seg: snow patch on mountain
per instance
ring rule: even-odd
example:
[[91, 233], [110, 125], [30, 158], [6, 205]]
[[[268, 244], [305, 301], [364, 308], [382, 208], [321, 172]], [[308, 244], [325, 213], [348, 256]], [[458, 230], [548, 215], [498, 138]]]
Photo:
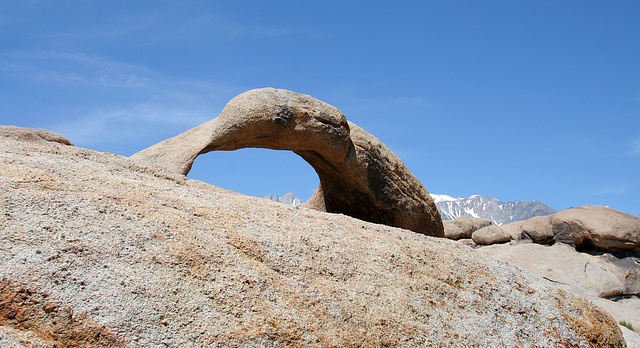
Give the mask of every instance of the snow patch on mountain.
[[516, 221], [525, 220], [535, 216], [541, 216], [555, 213], [556, 211], [537, 200], [529, 201], [522, 200], [514, 202], [502, 202], [493, 197], [486, 197], [479, 195], [473, 195], [466, 198], [457, 198], [446, 195], [431, 194], [439, 210], [443, 220], [452, 220], [461, 216], [485, 218], [491, 220], [494, 225], [501, 225]]
[[[514, 202], [502, 202], [493, 197], [487, 197], [479, 195], [473, 195], [466, 198], [454, 197], [446, 195], [435, 194], [431, 194], [443, 220], [453, 220], [461, 216], [485, 218], [491, 220], [494, 225], [501, 225], [516, 221], [525, 220], [535, 216], [541, 216], [555, 213], [556, 211], [537, 200], [529, 201], [522, 200]], [[282, 203], [297, 206], [301, 206], [303, 202], [290, 191], [281, 196], [274, 194], [260, 197]]]
[[447, 195], [431, 194], [431, 195], [435, 202], [436, 203], [444, 202], [461, 200], [463, 198], [459, 198], [453, 197]]
[[263, 198], [269, 199], [278, 202], [290, 205], [298, 206], [298, 207], [302, 205], [303, 201], [301, 200], [297, 197], [290, 191], [281, 196], [280, 198], [279, 196], [275, 194], [271, 194], [266, 196], [260, 196]]

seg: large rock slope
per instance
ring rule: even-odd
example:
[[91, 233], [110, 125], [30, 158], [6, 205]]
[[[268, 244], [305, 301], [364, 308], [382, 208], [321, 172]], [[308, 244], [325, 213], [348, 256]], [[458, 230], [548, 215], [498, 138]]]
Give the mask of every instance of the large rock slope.
[[54, 143], [43, 144], [9, 139], [0, 144], [0, 339], [29, 346], [138, 347], [260, 346], [624, 346], [620, 330], [610, 316], [585, 300], [548, 286], [537, 276], [449, 241], [339, 215], [283, 205], [263, 199], [247, 197], [153, 167], [140, 166], [127, 158]]
[[547, 279], [560, 288], [585, 297], [605, 309], [618, 321], [625, 321], [632, 324], [634, 328], [640, 328], [640, 257], [631, 253], [619, 252], [615, 254], [607, 253], [590, 253], [578, 252], [571, 246], [563, 243], [559, 243], [549, 246], [532, 243], [513, 242], [508, 244], [499, 244], [487, 246], [477, 249], [481, 252], [511, 262]]

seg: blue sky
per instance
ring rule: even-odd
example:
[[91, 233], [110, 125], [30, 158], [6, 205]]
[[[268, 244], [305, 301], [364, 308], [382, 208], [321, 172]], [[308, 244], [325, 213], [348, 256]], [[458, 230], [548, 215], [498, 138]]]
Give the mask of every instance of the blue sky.
[[[0, 2], [0, 124], [50, 129], [66, 136], [78, 146], [127, 156], [217, 116], [229, 99], [249, 89], [264, 87], [284, 88], [311, 95], [341, 109], [348, 119], [372, 133], [398, 154], [431, 192], [461, 197], [479, 194], [507, 201], [537, 199], [558, 210], [586, 204], [604, 205], [640, 215], [640, 2], [634, 1], [321, 1], [4, 1]], [[317, 187], [317, 176], [311, 167], [291, 152], [248, 149], [225, 153], [209, 153], [198, 158], [190, 177], [250, 195], [282, 194], [290, 190], [305, 200]]]

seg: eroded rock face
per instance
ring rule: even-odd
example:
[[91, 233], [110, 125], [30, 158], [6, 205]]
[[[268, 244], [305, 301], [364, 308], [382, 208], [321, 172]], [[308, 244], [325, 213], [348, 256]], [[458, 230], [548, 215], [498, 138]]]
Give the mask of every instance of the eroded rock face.
[[511, 235], [506, 231], [499, 226], [495, 225], [491, 225], [480, 229], [472, 233], [472, 238], [473, 242], [479, 245], [489, 245], [499, 243], [504, 243], [510, 241]]
[[9, 139], [36, 142], [53, 142], [73, 146], [73, 144], [65, 137], [57, 133], [44, 129], [25, 128], [13, 126], [0, 126], [0, 140], [5, 139]]
[[552, 216], [552, 228], [555, 240], [561, 242], [575, 245], [579, 249], [624, 250], [633, 250], [640, 251], [640, 218], [625, 213], [608, 207], [589, 205], [562, 210]]
[[503, 225], [499, 226], [506, 232], [510, 235], [512, 240], [520, 240], [525, 238], [525, 237], [522, 231], [522, 227], [525, 221], [528, 221], [527, 220], [523, 221], [518, 221]]
[[402, 161], [379, 140], [356, 125], [347, 121], [344, 115], [337, 108], [309, 96], [281, 89], [266, 88], [248, 91], [232, 99], [217, 118], [137, 153], [131, 157], [139, 162], [151, 164], [186, 176], [198, 155], [217, 150], [233, 150], [250, 147], [293, 151], [307, 161], [316, 171], [321, 181], [313, 197], [303, 206], [319, 210], [344, 214], [364, 220], [408, 229], [432, 236], [444, 236], [441, 217], [428, 191], [406, 167]]
[[491, 220], [483, 218], [472, 218], [464, 216], [460, 216], [454, 220], [443, 220], [444, 227], [445, 231], [445, 237], [451, 239], [457, 240], [463, 238], [470, 238], [475, 231], [480, 229], [492, 225]]
[[22, 345], [44, 347], [125, 347], [124, 343], [103, 325], [97, 324], [85, 313], [74, 313], [72, 308], [68, 306], [59, 306], [48, 300], [46, 294], [42, 294], [19, 281], [4, 279], [0, 279], [0, 347], [7, 347], [3, 344], [2, 333], [6, 338], [6, 344], [13, 340], [16, 345], [7, 345], [17, 347]]
[[524, 238], [528, 238], [537, 243], [544, 244], [551, 244], [555, 242], [554, 235], [551, 222], [553, 217], [550, 215], [548, 216], [541, 216], [532, 218], [527, 220], [522, 223], [521, 228], [522, 233], [518, 239]]
[[[552, 215], [535, 217], [527, 220], [514, 222], [500, 227], [513, 240], [529, 240], [541, 244], [552, 244], [558, 242], [574, 246], [577, 250], [640, 251], [640, 218], [608, 207], [591, 205], [587, 205], [560, 211]], [[484, 240], [487, 244], [492, 244], [490, 239]]]
[[614, 254], [601, 252], [588, 253], [578, 252], [570, 245], [562, 243], [556, 243], [552, 245], [545, 245], [523, 241], [515, 241], [508, 244], [499, 244], [487, 246], [477, 249], [481, 252], [511, 262], [545, 278], [560, 288], [585, 297], [606, 310], [619, 322], [624, 321], [631, 323], [635, 327], [640, 327], [640, 282], [640, 254], [629, 252], [618, 252]]
[[[242, 346], [314, 347], [379, 346], [557, 347], [624, 346], [620, 330], [611, 316], [585, 300], [546, 285], [542, 279], [515, 266], [441, 238], [434, 238], [402, 229], [365, 222], [341, 214], [328, 214], [237, 194], [152, 166], [145, 166], [124, 157], [49, 142], [39, 143], [8, 140], [0, 142], [0, 308], [0, 339], [30, 347], [124, 345], [129, 347]], [[54, 340], [51, 335], [77, 332], [87, 339], [66, 343], [64, 336]]]

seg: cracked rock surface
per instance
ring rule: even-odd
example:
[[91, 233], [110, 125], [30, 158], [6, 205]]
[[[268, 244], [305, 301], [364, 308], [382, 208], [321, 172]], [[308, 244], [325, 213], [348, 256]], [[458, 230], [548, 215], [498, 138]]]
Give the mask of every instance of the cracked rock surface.
[[607, 310], [618, 322], [625, 321], [632, 324], [634, 328], [640, 328], [640, 254], [626, 251], [610, 252], [577, 252], [572, 246], [561, 243], [546, 245], [520, 241], [507, 244], [486, 246], [476, 249], [481, 252], [513, 263], [526, 269], [540, 276], [549, 281], [555, 286], [587, 298], [599, 306]]

